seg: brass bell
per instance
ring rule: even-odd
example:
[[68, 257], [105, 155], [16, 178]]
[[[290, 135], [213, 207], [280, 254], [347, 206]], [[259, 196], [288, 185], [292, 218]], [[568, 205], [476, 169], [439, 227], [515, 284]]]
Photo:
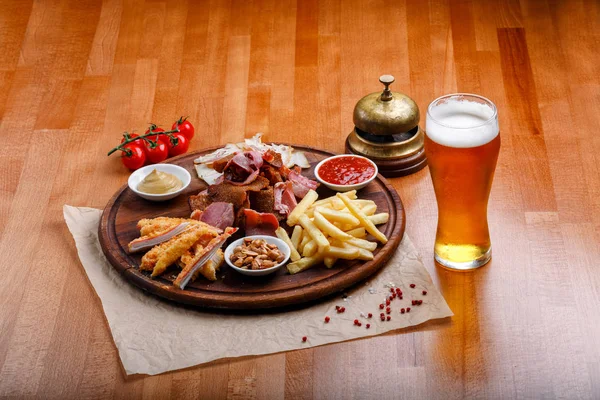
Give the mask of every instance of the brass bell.
[[383, 92], [377, 92], [369, 94], [359, 100], [354, 109], [353, 118], [355, 128], [348, 136], [346, 142], [346, 152], [364, 156], [374, 161], [377, 165], [381, 174], [387, 177], [404, 176], [418, 171], [427, 165], [424, 149], [424, 135], [418, 125], [420, 117], [418, 106], [411, 98], [402, 93], [390, 91], [389, 87], [394, 81], [394, 77], [390, 75], [383, 75], [378, 79], [384, 86]]

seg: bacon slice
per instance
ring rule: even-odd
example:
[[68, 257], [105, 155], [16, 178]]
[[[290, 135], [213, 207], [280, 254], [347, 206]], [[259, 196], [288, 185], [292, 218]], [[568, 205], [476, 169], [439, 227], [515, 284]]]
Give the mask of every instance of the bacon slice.
[[224, 229], [230, 226], [233, 226], [235, 216], [234, 213], [234, 208], [232, 204], [227, 202], [214, 202], [209, 205], [202, 213], [200, 217], [200, 221], [204, 222], [210, 225], [220, 229]]
[[217, 252], [231, 235], [235, 233], [239, 228], [227, 228], [224, 233], [218, 236], [213, 239], [195, 255], [193, 260], [188, 263], [174, 281], [174, 285], [180, 289], [184, 289], [185, 287], [196, 273], [196, 271], [202, 267], [206, 262], [213, 258]]
[[291, 211], [295, 208], [297, 204], [295, 196], [293, 190], [293, 186], [292, 182], [288, 181], [286, 183], [282, 182], [275, 184], [274, 189], [274, 210], [287, 217]]
[[316, 190], [319, 185], [319, 183], [310, 179], [305, 177], [298, 172], [294, 170], [290, 170], [288, 174], [288, 181], [292, 182], [294, 194], [299, 198], [303, 198], [309, 190]]
[[259, 213], [251, 209], [244, 209], [245, 221], [245, 232], [247, 236], [256, 235], [265, 235], [276, 236], [275, 231], [279, 226], [279, 223], [275, 215], [271, 213]]

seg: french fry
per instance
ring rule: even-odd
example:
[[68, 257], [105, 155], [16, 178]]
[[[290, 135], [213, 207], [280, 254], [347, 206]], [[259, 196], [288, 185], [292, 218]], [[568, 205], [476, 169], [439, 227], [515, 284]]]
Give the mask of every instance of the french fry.
[[[378, 214], [367, 216], [370, 221], [375, 225], [378, 225], [383, 224], [388, 222], [389, 218], [389, 214], [387, 213], [378, 213]], [[352, 230], [360, 226], [362, 224], [358, 223], [360, 224], [353, 225], [347, 224], [343, 226], [339, 226], [340, 229], [346, 232], [347, 231]]]
[[311, 189], [307, 193], [301, 201], [300, 201], [289, 215], [286, 223], [290, 226], [296, 225], [298, 222], [300, 216], [304, 214], [309, 207], [318, 199], [318, 195], [315, 191]]
[[359, 257], [360, 253], [359, 249], [353, 246], [344, 247], [330, 246], [329, 249], [324, 252], [324, 256], [327, 257], [341, 258], [342, 259], [353, 260]]
[[[336, 200], [337, 198], [335, 195], [330, 197], [316, 201], [313, 203], [313, 207], [315, 207], [322, 206], [327, 204], [331, 204], [332, 200]], [[346, 192], [342, 193], [342, 195], [348, 198], [353, 200], [357, 198], [356, 191], [357, 190], [353, 190]]]
[[363, 248], [359, 248], [359, 255], [356, 259], [368, 261], [373, 260], [374, 257], [372, 252], [368, 250]]
[[313, 223], [324, 233], [328, 235], [339, 239], [346, 240], [350, 239], [353, 237], [341, 230], [326, 219], [319, 211], [315, 211], [314, 216]]
[[300, 253], [303, 253], [303, 250], [306, 244], [312, 240], [310, 236], [306, 231], [307, 230], [303, 230], [303, 236], [301, 241], [297, 249]]
[[288, 272], [291, 274], [295, 274], [303, 271], [313, 266], [318, 264], [322, 261], [324, 257], [322, 253], [318, 253], [313, 256], [301, 258], [300, 260], [290, 263], [287, 266]]
[[340, 199], [336, 198], [331, 201], [332, 208], [338, 210], [342, 211], [345, 209], [345, 205], [344, 204]]
[[[354, 251], [358, 251], [358, 255], [355, 259], [363, 260], [368, 261], [372, 260], [374, 257], [372, 252], [367, 249], [359, 247], [347, 241], [342, 241], [335, 239], [332, 244], [334, 248], [341, 247]], [[376, 247], [376, 243], [372, 242], [367, 243], [373, 243]]]
[[346, 206], [354, 216], [358, 218], [362, 226], [372, 235], [379, 241], [385, 244], [388, 240], [386, 236], [380, 231], [376, 227], [368, 218], [368, 216], [366, 215], [346, 197], [342, 196], [338, 192], [337, 196], [343, 201]]
[[302, 253], [303, 257], [308, 257], [313, 256], [316, 252], [317, 254], [317, 244], [314, 240], [310, 240], [303, 248]]
[[[316, 242], [319, 249], [319, 252], [323, 252], [325, 250], [329, 247], [329, 243], [326, 238], [323, 234], [308, 217], [304, 214], [299, 216], [298, 223], [305, 229], [312, 238]], [[350, 200], [346, 198], [346, 200]]]
[[291, 241], [295, 249], [297, 249], [299, 245], [302, 238], [302, 234], [303, 230], [302, 226], [296, 225], [293, 230], [292, 234]]
[[358, 238], [351, 237], [353, 238], [349, 239], [344, 242], [353, 246], [371, 251], [374, 251], [377, 247], [377, 243], [375, 242], [370, 241]]
[[332, 268], [335, 263], [337, 260], [337, 258], [331, 257], [325, 257], [323, 261], [325, 266], [328, 268]]
[[374, 204], [368, 204], [361, 208], [361, 210], [365, 215], [369, 216], [374, 215], [377, 210], [377, 206]]
[[359, 238], [363, 238], [367, 236], [367, 235], [366, 231], [364, 227], [360, 227], [349, 230], [344, 231], [352, 236]]
[[366, 207], [364, 206], [375, 205], [375, 202], [372, 200], [362, 199], [358, 199], [358, 198], [352, 200], [352, 203], [357, 205], [361, 208], [362, 208]]
[[387, 213], [380, 213], [369, 216], [369, 220], [375, 225], [378, 225], [383, 224], [388, 222], [389, 218], [389, 214]]
[[279, 227], [275, 231], [277, 237], [285, 242], [290, 248], [291, 253], [290, 254], [290, 258], [292, 261], [296, 261], [300, 259], [301, 257], [289, 237], [287, 233], [283, 228]]
[[348, 212], [344, 212], [328, 208], [322, 207], [317, 207], [316, 210], [331, 223], [337, 222], [341, 224], [348, 224], [355, 225], [359, 224], [358, 219]]

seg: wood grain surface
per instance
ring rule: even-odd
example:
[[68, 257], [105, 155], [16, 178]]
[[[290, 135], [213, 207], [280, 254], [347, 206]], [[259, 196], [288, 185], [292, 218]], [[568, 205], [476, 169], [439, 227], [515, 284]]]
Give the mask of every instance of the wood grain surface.
[[[373, 201], [377, 206], [377, 212], [389, 214], [389, 221], [377, 227], [390, 239], [385, 245], [379, 245], [373, 252], [374, 258], [369, 261], [353, 260], [338, 260], [332, 268], [316, 267], [290, 276], [285, 267], [268, 276], [250, 277], [240, 274], [225, 264], [219, 271], [217, 281], [212, 282], [206, 279], [198, 279], [181, 290], [172, 285], [180, 270], [171, 270], [153, 279], [150, 274], [139, 270], [143, 252], [131, 254], [128, 250], [128, 244], [141, 235], [136, 223], [143, 218], [170, 217], [190, 217], [188, 197], [207, 189], [206, 183], [198, 178], [194, 166], [194, 160], [200, 156], [211, 153], [220, 147], [214, 147], [199, 151], [188, 153], [172, 159], [168, 162], [183, 167], [193, 176], [191, 183], [180, 196], [166, 202], [150, 202], [138, 196], [125, 185], [110, 199], [103, 212], [98, 231], [100, 245], [109, 262], [131, 283], [146, 291], [177, 303], [208, 308], [237, 310], [286, 308], [318, 301], [326, 296], [341, 295], [343, 290], [360, 283], [381, 269], [394, 254], [404, 235], [406, 222], [405, 212], [398, 194], [388, 181], [380, 175], [357, 193], [360, 198]], [[315, 180], [314, 169], [319, 162], [333, 154], [318, 149], [302, 146], [294, 146], [296, 150], [304, 153], [311, 167], [302, 170], [302, 175]], [[321, 184], [316, 193], [322, 199], [333, 196], [335, 192]], [[292, 234], [292, 229], [282, 220], [282, 227]], [[376, 242], [375, 238], [369, 235], [368, 240]], [[234, 235], [231, 240], [241, 237]], [[223, 246], [224, 250], [230, 242]]]
[[[600, 135], [600, 4], [594, 0], [479, 0], [319, 1], [267, 0], [195, 1], [175, 0], [5, 0], [0, 2], [0, 266], [0, 397], [77, 398], [252, 398], [256, 399], [477, 398], [542, 398], [591, 399], [600, 397]], [[105, 156], [124, 130], [142, 130], [150, 120], [168, 127], [180, 115], [189, 115], [199, 131], [191, 149], [213, 146], [263, 131], [269, 140], [304, 144], [339, 153], [352, 126], [352, 108], [363, 95], [381, 89], [377, 79], [384, 72], [396, 76], [393, 90], [407, 92], [423, 110], [434, 97], [454, 91], [476, 92], [493, 100], [499, 107], [502, 147], [489, 208], [494, 257], [489, 265], [473, 273], [453, 273], [434, 267], [432, 251], [436, 222], [436, 206], [428, 168], [408, 177], [391, 179], [406, 207], [407, 232], [420, 251], [425, 265], [456, 315], [450, 319], [377, 337], [294, 352], [223, 361], [153, 377], [125, 377], [100, 304], [78, 260], [75, 246], [62, 218], [62, 204], [101, 208], [129, 176], [117, 159]]]

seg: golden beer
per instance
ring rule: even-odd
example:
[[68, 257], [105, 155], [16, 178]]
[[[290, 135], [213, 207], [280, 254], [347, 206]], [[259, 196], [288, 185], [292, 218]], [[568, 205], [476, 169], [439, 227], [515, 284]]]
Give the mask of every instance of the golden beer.
[[500, 138], [495, 105], [490, 101], [479, 96], [462, 94], [455, 94], [442, 97], [432, 102], [428, 109], [426, 124], [425, 148], [438, 206], [438, 224], [434, 250], [436, 261], [445, 267], [462, 270], [476, 268], [487, 263], [491, 257], [491, 246], [487, 218], [487, 206], [500, 147]]

